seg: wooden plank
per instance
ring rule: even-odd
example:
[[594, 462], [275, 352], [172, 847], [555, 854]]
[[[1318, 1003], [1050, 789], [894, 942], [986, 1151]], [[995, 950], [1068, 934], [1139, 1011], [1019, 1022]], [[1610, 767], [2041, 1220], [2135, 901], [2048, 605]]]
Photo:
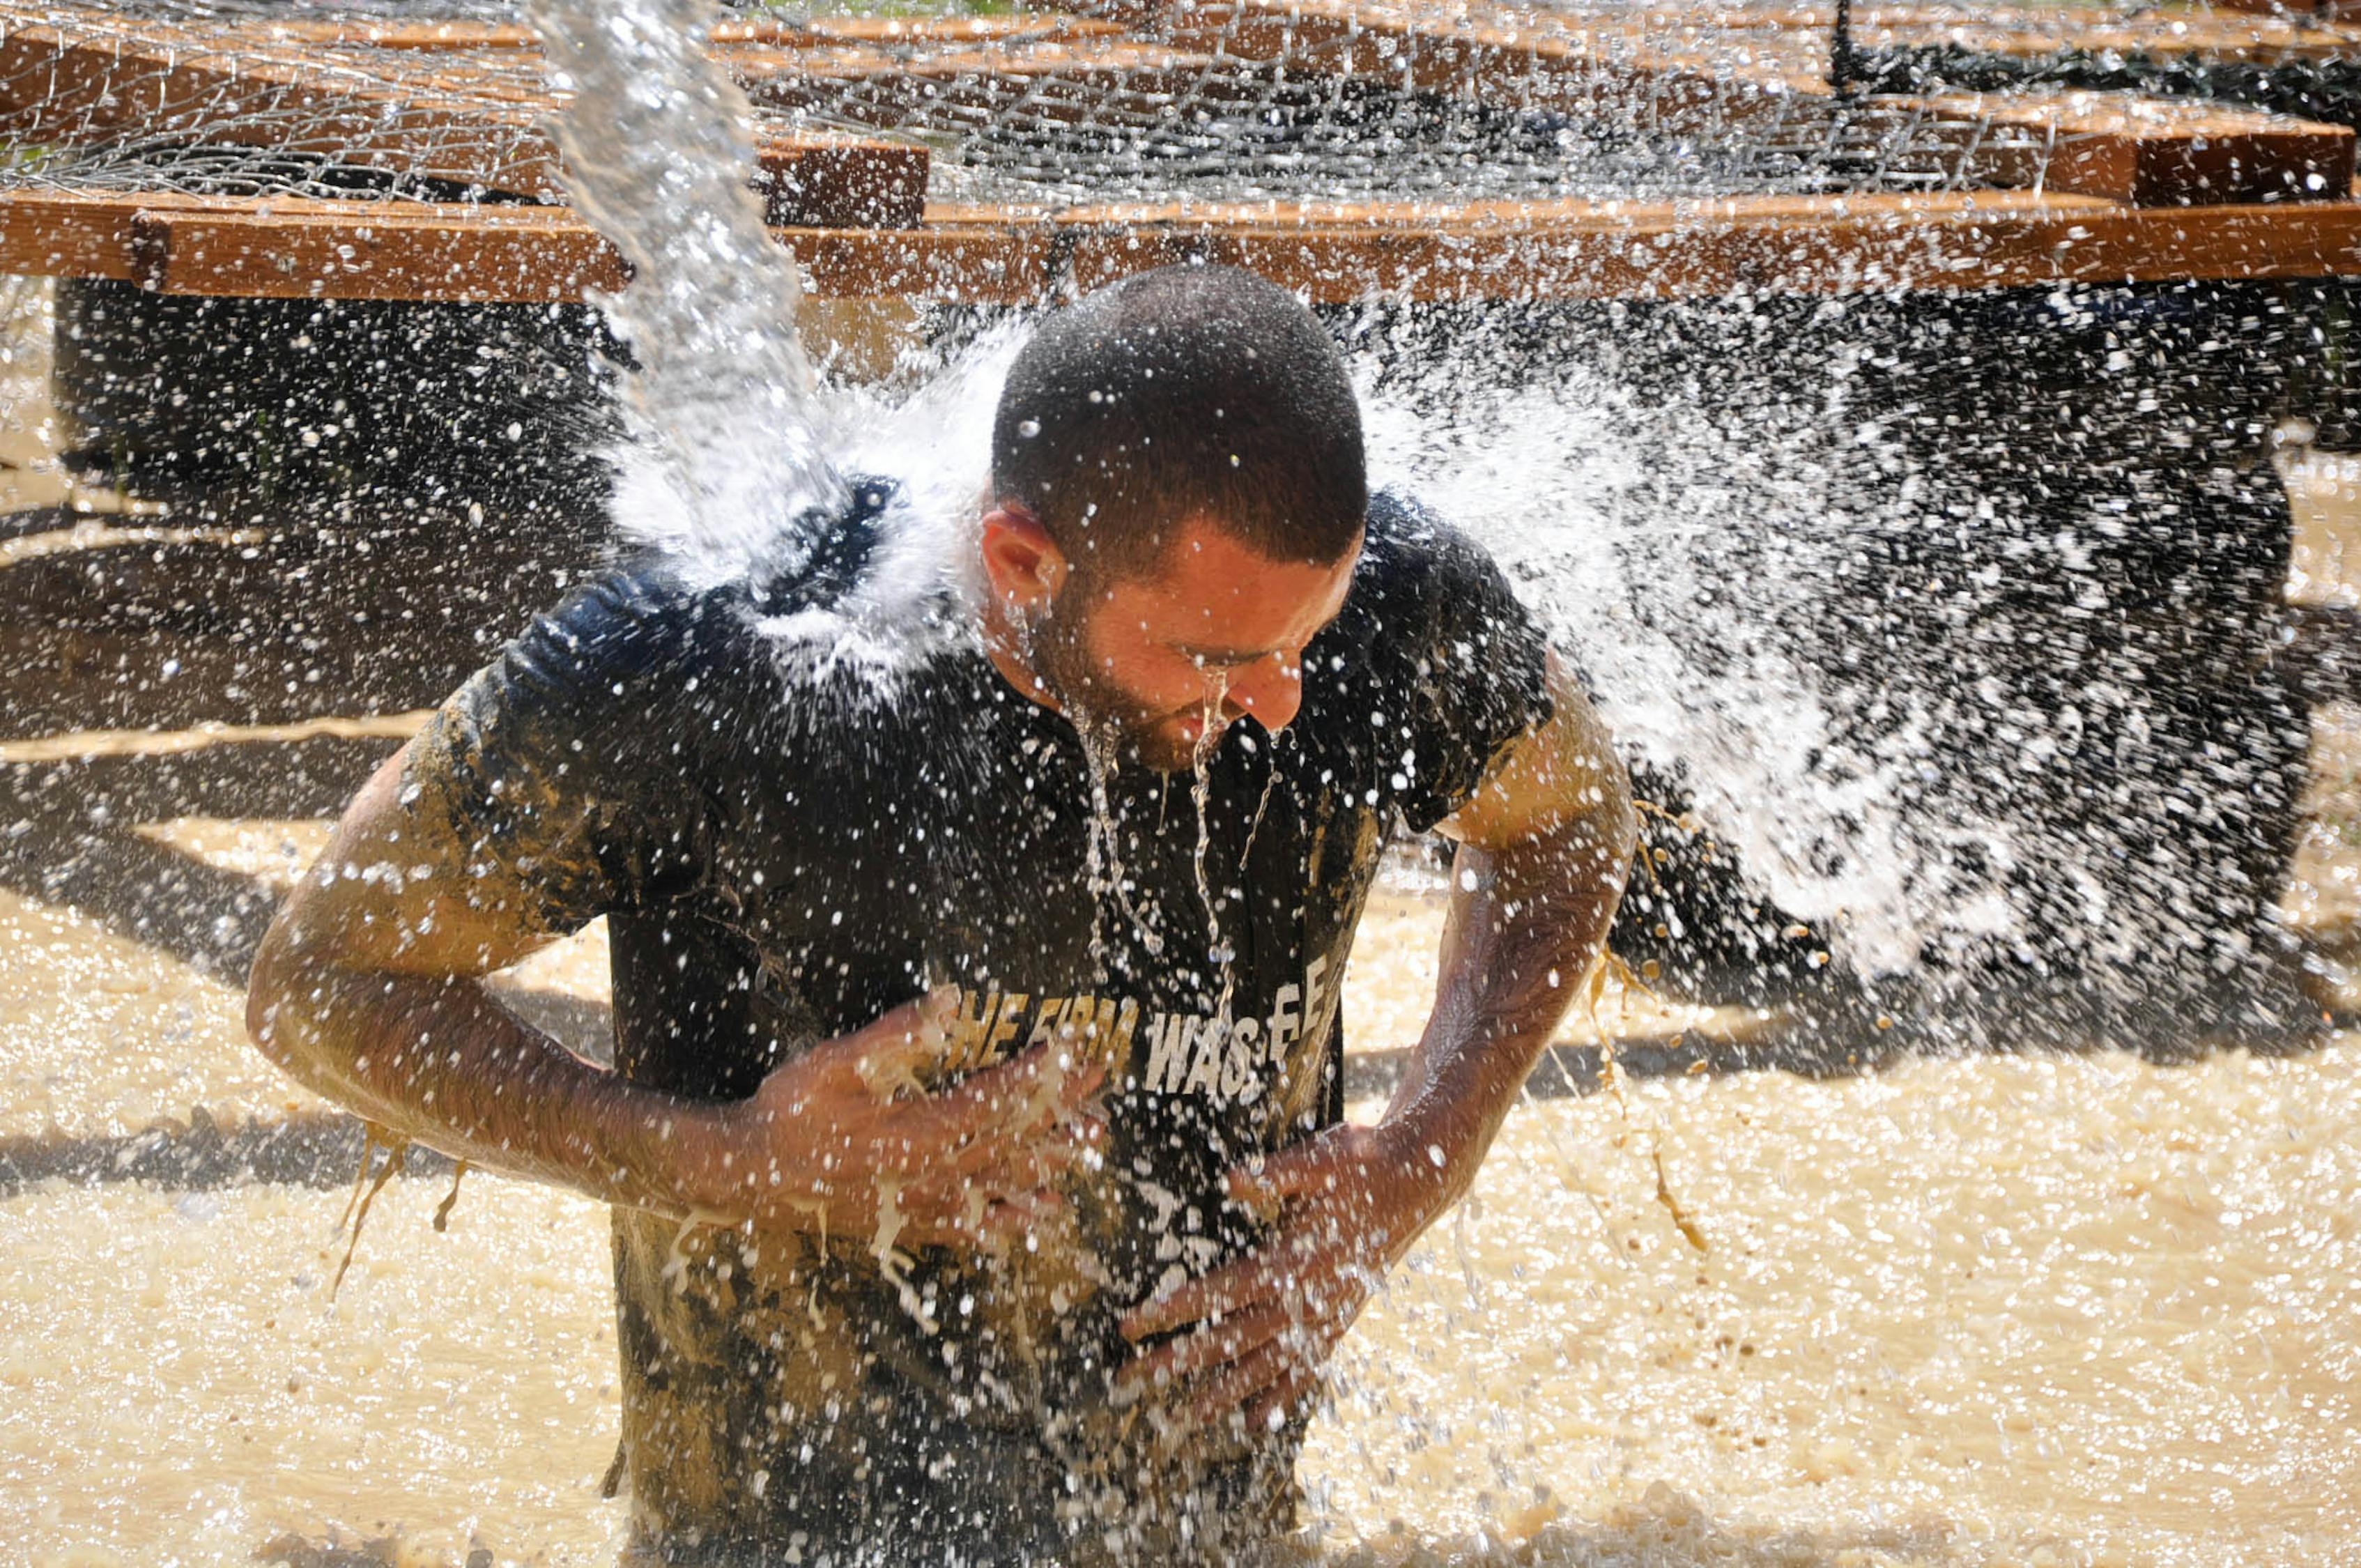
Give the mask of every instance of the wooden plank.
[[[1104, 206], [1057, 223], [1009, 221], [990, 209], [936, 209], [927, 228], [906, 231], [781, 228], [818, 292], [833, 296], [920, 295], [1004, 302], [1036, 301], [1155, 265], [1194, 258], [1249, 265], [1324, 301], [1349, 301], [1378, 293], [1413, 299], [1680, 298], [1745, 291], [1817, 294], [1915, 290], [1946, 291], [2165, 279], [2361, 276], [2361, 202], [2138, 210], [2090, 196], [1989, 192], [1940, 196], [1763, 197], [1699, 202], [1494, 203], [1455, 217], [1422, 203], [1272, 209]], [[159, 203], [73, 197], [74, 241], [60, 242], [58, 198], [0, 195], [0, 258], [81, 275], [128, 276], [164, 291], [275, 297], [557, 301], [622, 284], [622, 265], [600, 237], [569, 214], [551, 210], [412, 206], [393, 216], [381, 203]]]
[[557, 194], [557, 155], [529, 111], [456, 103], [369, 83], [358, 76], [251, 54], [175, 53], [170, 45], [135, 37], [43, 27], [13, 28], [0, 43], [0, 134], [39, 142], [75, 145], [136, 133], [145, 138], [186, 135], [235, 144], [328, 153], [351, 165], [411, 172], [525, 195]]
[[2361, 0], [2211, 0], [2212, 5], [2229, 11], [2331, 19], [2361, 15]]
[[[557, 150], [540, 127], [563, 101], [541, 85], [537, 53], [526, 67], [477, 71], [468, 60], [448, 60], [419, 75], [420, 89], [400, 90], [357, 71], [335, 71], [319, 61], [278, 58], [256, 45], [231, 54], [175, 51], [190, 36], [169, 32], [160, 38], [118, 26], [67, 29], [18, 26], [0, 40], [0, 132], [29, 141], [73, 145], [123, 137], [200, 136], [211, 140], [323, 154], [346, 164], [422, 175], [545, 199], [563, 198]], [[774, 135], [764, 142], [757, 181], [771, 221], [782, 224], [905, 227], [917, 224], [923, 206], [928, 154], [920, 148], [842, 137]]]
[[[2347, 56], [2361, 40], [2361, 31], [2337, 20], [2336, 11], [2292, 6], [2284, 14], [2231, 14], [2224, 10], [2131, 5], [2016, 5], [1969, 8], [1949, 5], [1854, 6], [1850, 14], [1854, 41], [1866, 49], [1951, 43], [1972, 50], [2023, 59], [2052, 57], [2071, 51], [2136, 55], [2161, 60], [2240, 60], [2265, 62]], [[1764, 4], [1633, 11], [1615, 5], [1551, 8], [1597, 26], [1620, 26], [1652, 38], [1705, 49], [1737, 48], [1743, 34], [1763, 41], [1757, 47], [1780, 48], [1781, 34], [1795, 46], [1825, 56], [1834, 18], [1833, 5]], [[2361, 0], [2348, 0], [2342, 15], [2361, 11]]]
[[[1464, 203], [1430, 202], [1350, 202], [1117, 203], [1063, 210], [1048, 220], [1065, 229], [1201, 229], [1268, 230], [1409, 229], [1484, 236], [1531, 229], [1676, 232], [1685, 222], [1709, 225], [1736, 221], [1804, 228], [1875, 218], [1889, 222], [1945, 221], [1963, 215], [2033, 212], [2048, 214], [2114, 213], [2121, 204], [2096, 197], [2054, 193], [1958, 192], [1936, 193], [1878, 192], [1839, 197], [1796, 194], [1763, 194], [1670, 201], [1622, 201], [1577, 198], [1534, 200], [1504, 199]], [[929, 221], [938, 224], [991, 222], [996, 208], [939, 204], [929, 207]]]
[[194, 196], [150, 192], [94, 194], [16, 190], [0, 192], [0, 269], [33, 275], [115, 278], [160, 291], [255, 297], [381, 298], [423, 301], [563, 301], [623, 286], [630, 277], [620, 257], [588, 226], [565, 209]]
[[1154, 116], [1176, 96], [1221, 73], [1215, 59], [1158, 45], [1086, 38], [1080, 41], [932, 50], [908, 55], [883, 48], [818, 45], [796, 49], [748, 47], [717, 51], [758, 106], [776, 110], [816, 110], [890, 130], [923, 110], [930, 116], [947, 108], [987, 116], [1018, 111], [1030, 117], [1082, 123], [1114, 110], [1131, 117]]
[[581, 300], [588, 291], [614, 291], [630, 282], [629, 269], [601, 235], [566, 213], [465, 208], [438, 214], [349, 211], [382, 203], [315, 203], [325, 210], [288, 211], [283, 201], [266, 211], [140, 210], [130, 220], [130, 244], [141, 286], [160, 292], [269, 298], [324, 298], [478, 302], [563, 302]]
[[807, 287], [824, 298], [923, 297], [970, 303], [1024, 305], [1039, 303], [1055, 296], [1061, 263], [1059, 237], [1044, 224], [997, 224], [934, 227], [902, 233], [816, 228], [774, 230], [803, 268]]
[[540, 42], [533, 28], [522, 25], [460, 19], [406, 21], [355, 17], [330, 19], [271, 19], [247, 25], [255, 34], [267, 38], [315, 45], [343, 45], [391, 49], [426, 51], [501, 49], [537, 49]]
[[1905, 100], [1904, 104], [1967, 126], [2002, 126], [2043, 136], [2052, 144], [2040, 173], [2046, 187], [2147, 206], [2340, 199], [2351, 192], [2356, 137], [2351, 128], [2213, 105], [2104, 92], [2027, 94], [1966, 94]]
[[748, 45], [796, 48], [829, 43], [884, 44], [900, 46], [968, 45], [1123, 37], [1125, 29], [1114, 23], [1058, 13], [1019, 12], [995, 16], [881, 16], [736, 17], [717, 23], [710, 38], [717, 47]]
[[[2074, 52], [2138, 56], [2164, 61], [2246, 60], [2270, 63], [2349, 53], [2357, 38], [2352, 28], [2323, 24], [2314, 17], [2231, 16], [2147, 8], [2014, 5], [1973, 9], [1946, 6], [1859, 6], [1850, 13], [1855, 46], [1865, 49], [1946, 47], [2019, 60], [2039, 60]], [[1744, 49], [1826, 60], [1834, 17], [1832, 5], [1766, 5], [1675, 11], [1576, 10], [1586, 25], [1671, 44], [1702, 54]]]
[[912, 94], [932, 97], [981, 78], [1003, 82], [1019, 91], [1042, 81], [1060, 80], [1115, 85], [1153, 81], [1168, 85], [1202, 76], [1219, 64], [1211, 54], [1126, 40], [1088, 39], [931, 49], [909, 54], [885, 47], [819, 44], [792, 49], [763, 46], [732, 47], [716, 51], [759, 103], [804, 101], [809, 83], [823, 91], [834, 83], [905, 82]]
[[[16, 275], [133, 280], [138, 272], [131, 247], [130, 220], [147, 203], [133, 197], [22, 189], [0, 193], [0, 272]], [[200, 199], [164, 197], [161, 202], [194, 205]]]
[[1934, 211], [1902, 206], [1805, 223], [1745, 212], [1625, 213], [1614, 221], [1559, 222], [1479, 235], [1399, 226], [1310, 230], [1218, 225], [1083, 232], [1071, 245], [1073, 285], [1086, 289], [1156, 265], [1195, 258], [1249, 267], [1323, 302], [1347, 302], [1373, 293], [1423, 300], [1585, 298], [1660, 300], [1746, 293], [1811, 294], [1977, 290], [2168, 279], [2299, 278], [2361, 274], [2361, 203], [2143, 210], [2063, 197], [1985, 198], [2001, 205]]
[[[1620, 18], [1596, 24], [1576, 15], [1470, 0], [1438, 5], [1379, 0], [1212, 0], [1154, 12], [1155, 35], [1180, 48], [1288, 70], [1361, 77], [1413, 90], [1625, 120], [1638, 129], [1731, 128], [1789, 106], [1796, 97], [1826, 94], [1819, 67], [1787, 59], [1763, 64], [1736, 55], [1720, 59], [1665, 47]], [[1070, 8], [1085, 15], [1105, 14], [1100, 0], [1071, 0]]]
[[[710, 37], [716, 45], [761, 44], [792, 48], [817, 42], [887, 42], [906, 44], [990, 43], [1015, 38], [1121, 36], [1123, 29], [1115, 24], [1053, 13], [1016, 13], [976, 16], [737, 16], [717, 23]], [[304, 44], [423, 51], [538, 50], [541, 43], [533, 28], [523, 25], [460, 19], [412, 21], [352, 18], [258, 18], [242, 21], [238, 36]], [[41, 13], [29, 7], [27, 20]]]
[[[303, 201], [292, 199], [66, 195], [20, 190], [0, 192], [0, 269], [35, 275], [117, 278], [162, 292], [264, 298], [385, 299], [421, 302], [567, 302], [627, 285], [629, 269], [605, 239], [571, 212], [552, 208]], [[774, 231], [805, 262], [808, 284], [822, 295], [868, 297], [925, 292], [993, 303], [1038, 300], [1049, 287], [1053, 236], [1045, 225], [1003, 224], [914, 230], [783, 227]]]
[[[710, 39], [717, 46], [756, 45], [793, 48], [826, 43], [884, 43], [907, 45], [990, 44], [1001, 41], [1122, 36], [1124, 29], [1115, 24], [1056, 13], [1018, 13], [972, 16], [733, 16], [715, 24]], [[540, 41], [533, 28], [522, 25], [464, 19], [410, 21], [359, 18], [275, 19], [245, 23], [241, 35], [308, 44], [424, 51], [539, 50]]]
[[[1722, 25], [1747, 13], [1686, 14], [1532, 10], [1479, 0], [1415, 6], [1387, 0], [1220, 0], [1161, 13], [1161, 36], [1180, 47], [1289, 67], [1390, 81], [1411, 88], [1623, 119], [1639, 130], [1691, 130], [1742, 138], [1748, 127], [1834, 103], [1824, 79], [1828, 38], [1795, 12], [1758, 16], [1752, 29]], [[2052, 94], [1903, 101], [1959, 121], [2036, 133], [2057, 145], [2048, 184], [2150, 205], [2339, 197], [2351, 188], [2352, 136], [2345, 128], [2226, 108], [2120, 94]], [[2060, 36], [2078, 38], [2071, 22], [2051, 23]], [[1938, 13], [1909, 13], [1911, 20], [1931, 24]], [[2037, 23], [2036, 13], [1999, 13]]]

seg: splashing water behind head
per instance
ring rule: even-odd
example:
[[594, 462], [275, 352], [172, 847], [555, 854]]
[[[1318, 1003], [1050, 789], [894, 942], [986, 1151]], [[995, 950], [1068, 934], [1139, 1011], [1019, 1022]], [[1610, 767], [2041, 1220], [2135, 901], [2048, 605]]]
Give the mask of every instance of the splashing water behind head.
[[[1694, 806], [1784, 911], [1830, 922], [1841, 953], [1864, 973], [1908, 970], [1927, 947], [2010, 934], [2011, 910], [1959, 884], [1956, 850], [1972, 843], [2002, 871], [2015, 861], [2006, 827], [1965, 814], [1919, 820], [1904, 812], [1905, 780], [1930, 764], [1929, 741], [1903, 734], [1871, 753], [1839, 742], [1817, 674], [1784, 649], [1782, 629], [1835, 589], [1829, 561], [1857, 549], [1839, 470], [1823, 460], [1835, 438], [1791, 428], [1775, 443], [1719, 431], [1699, 412], [1640, 398], [1600, 369], [1556, 362], [1556, 375], [1537, 380], [1507, 361], [1503, 344], [1473, 339], [1449, 357], [1422, 360], [1363, 342], [1353, 357], [1373, 453], [1371, 483], [1418, 498], [1486, 543], [1593, 686], [1628, 752], [1681, 778]], [[897, 491], [873, 574], [840, 609], [765, 627], [782, 645], [887, 678], [910, 667], [921, 603], [966, 578], [965, 553], [988, 479], [990, 427], [1001, 383], [1029, 324], [1016, 319], [949, 349], [912, 348], [895, 384], [909, 389], [824, 386], [815, 404], [845, 471], [892, 479]], [[651, 537], [624, 517], [625, 532], [675, 554], [698, 576], [715, 579], [774, 559], [751, 523], [702, 537]]]
[[1571, 346], [1536, 378], [1502, 335], [1461, 337], [1448, 357], [1367, 349], [1358, 359], [1376, 487], [1412, 494], [1485, 543], [1593, 690], [1627, 754], [1679, 781], [1698, 816], [1782, 910], [1828, 923], [1845, 957], [1864, 974], [1909, 970], [1931, 943], [2010, 935], [2015, 924], [2005, 906], [1971, 897], [1930, 897], [1961, 843], [1980, 844], [2004, 869], [2014, 861], [2006, 828], [1968, 816], [1905, 820], [1902, 781], [1931, 763], [1926, 737], [1905, 723], [1883, 735], [1873, 755], [1839, 740], [1823, 684], [1787, 641], [1789, 629], [1838, 587], [1830, 562], [1860, 547], [1847, 519], [1861, 504], [1833, 457], [1839, 409], [1800, 425], [1771, 411], [1746, 431], [1726, 431], [1699, 409], [1633, 391]]

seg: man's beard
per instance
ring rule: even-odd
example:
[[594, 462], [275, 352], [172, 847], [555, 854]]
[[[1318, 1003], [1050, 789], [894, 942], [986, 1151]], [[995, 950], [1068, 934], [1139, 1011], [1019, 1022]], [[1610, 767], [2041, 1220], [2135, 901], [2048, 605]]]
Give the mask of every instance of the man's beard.
[[1195, 765], [1199, 751], [1218, 743], [1223, 729], [1218, 703], [1213, 706], [1203, 742], [1177, 732], [1178, 722], [1199, 712], [1195, 707], [1180, 712], [1147, 707], [1127, 690], [1102, 678], [1087, 651], [1087, 628], [1081, 616], [1061, 615], [1055, 609], [1027, 629], [1027, 660], [1051, 696], [1093, 751], [1164, 773], [1184, 772]]

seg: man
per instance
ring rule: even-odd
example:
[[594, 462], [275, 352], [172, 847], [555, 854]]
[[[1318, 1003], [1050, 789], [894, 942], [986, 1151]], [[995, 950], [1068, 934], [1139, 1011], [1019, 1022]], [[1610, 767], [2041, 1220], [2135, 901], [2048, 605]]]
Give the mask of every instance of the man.
[[[941, 1561], [1219, 1557], [1289, 1526], [1294, 1454], [1324, 1359], [1386, 1270], [1460, 1193], [1602, 944], [1633, 841], [1626, 785], [1597, 719], [1481, 552], [1411, 508], [1367, 492], [1357, 406], [1334, 346], [1293, 298], [1246, 272], [1180, 267], [1132, 278], [1046, 320], [1012, 368], [996, 417], [991, 506], [955, 546], [935, 548], [877, 484], [787, 544], [762, 581], [700, 586], [658, 563], [595, 583], [520, 638], [363, 790], [257, 959], [249, 1022], [262, 1047], [298, 1077], [402, 1135], [615, 1203], [625, 1470], [644, 1538], [663, 1555]], [[1342, 1124], [1339, 981], [1382, 846], [1398, 823], [1459, 840], [1435, 1012], [1382, 1119]], [[535, 1034], [490, 1001], [478, 979], [604, 913], [612, 936], [617, 1060], [603, 1071]]]

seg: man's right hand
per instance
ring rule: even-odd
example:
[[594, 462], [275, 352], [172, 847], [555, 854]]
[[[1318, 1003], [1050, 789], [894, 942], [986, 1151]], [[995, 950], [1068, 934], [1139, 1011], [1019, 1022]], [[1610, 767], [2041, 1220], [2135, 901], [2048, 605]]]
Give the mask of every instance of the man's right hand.
[[1060, 1178], [1098, 1157], [1105, 1131], [1093, 1102], [1107, 1070], [1102, 1062], [1083, 1061], [1077, 1039], [1062, 1036], [939, 1089], [928, 1087], [953, 1052], [946, 1026], [959, 995], [949, 986], [895, 1010], [865, 1028], [818, 1046], [772, 1071], [751, 1099], [715, 1108], [700, 1185], [709, 1184], [715, 1216], [869, 1240], [1003, 1250], [1061, 1210]]

